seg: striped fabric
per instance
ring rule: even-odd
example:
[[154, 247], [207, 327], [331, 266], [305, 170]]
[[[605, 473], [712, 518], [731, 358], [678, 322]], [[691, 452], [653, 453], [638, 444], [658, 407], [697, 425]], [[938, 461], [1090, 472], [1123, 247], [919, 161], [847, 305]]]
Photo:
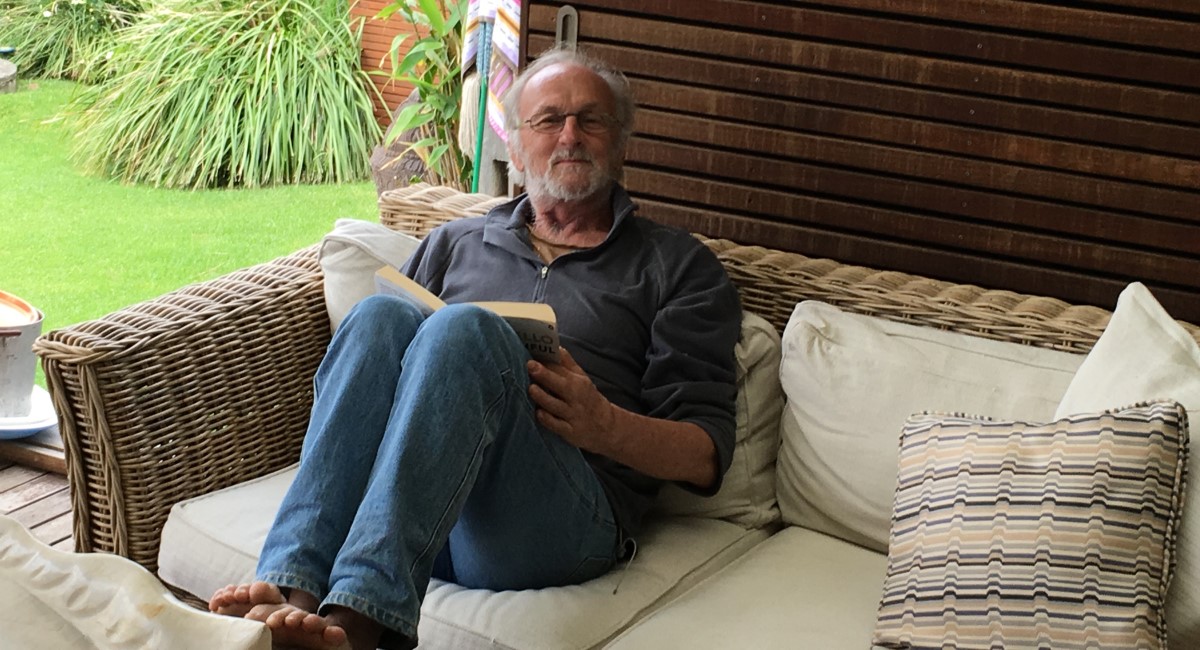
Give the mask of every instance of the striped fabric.
[[1173, 548], [1186, 472], [1187, 426], [1185, 409], [1173, 401], [1158, 401], [1039, 425], [924, 412], [908, 418], [902, 436], [887, 572], [875, 633], [875, 644], [889, 648], [1165, 648], [1164, 601], [1174, 562]]

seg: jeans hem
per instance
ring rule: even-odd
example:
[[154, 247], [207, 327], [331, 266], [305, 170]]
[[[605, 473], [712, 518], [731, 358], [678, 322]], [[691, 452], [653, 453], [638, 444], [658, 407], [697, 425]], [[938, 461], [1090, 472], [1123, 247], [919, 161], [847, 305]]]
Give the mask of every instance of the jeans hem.
[[330, 606], [338, 606], [353, 610], [375, 621], [384, 627], [415, 640], [417, 632], [417, 625], [415, 621], [408, 621], [390, 611], [378, 607], [366, 599], [345, 592], [333, 591], [325, 597], [317, 613], [324, 615], [324, 611]]
[[256, 579], [278, 586], [281, 590], [292, 589], [304, 591], [313, 595], [319, 603], [325, 596], [325, 588], [317, 581], [304, 576], [293, 573], [276, 571], [271, 571], [258, 574]]

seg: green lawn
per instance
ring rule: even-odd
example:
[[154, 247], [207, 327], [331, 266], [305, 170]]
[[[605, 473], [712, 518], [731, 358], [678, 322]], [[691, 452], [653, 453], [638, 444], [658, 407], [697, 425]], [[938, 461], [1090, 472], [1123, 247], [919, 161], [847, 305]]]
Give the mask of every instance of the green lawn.
[[337, 218], [377, 219], [375, 188], [371, 182], [338, 185], [292, 186], [252, 190], [180, 191], [128, 185], [81, 174], [69, 161], [71, 122], [51, 120], [71, 96], [74, 84], [55, 81], [25, 81], [17, 93], [0, 94], [0, 288], [28, 300], [45, 313], [44, 331], [92, 318], [179, 287], [283, 255], [320, 240]]

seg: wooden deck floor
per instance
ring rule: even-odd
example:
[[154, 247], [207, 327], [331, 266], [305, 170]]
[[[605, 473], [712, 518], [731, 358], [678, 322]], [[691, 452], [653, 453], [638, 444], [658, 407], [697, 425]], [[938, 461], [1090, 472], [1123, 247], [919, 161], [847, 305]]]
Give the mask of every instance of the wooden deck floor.
[[70, 491], [66, 477], [60, 474], [0, 460], [0, 513], [13, 518], [32, 532], [36, 538], [57, 549], [73, 552], [72, 525]]

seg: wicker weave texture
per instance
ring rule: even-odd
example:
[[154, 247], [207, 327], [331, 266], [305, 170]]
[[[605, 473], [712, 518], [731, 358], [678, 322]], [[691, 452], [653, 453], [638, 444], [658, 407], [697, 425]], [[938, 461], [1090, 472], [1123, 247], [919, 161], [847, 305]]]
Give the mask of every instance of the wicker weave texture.
[[[720, 259], [739, 288], [744, 308], [763, 316], [781, 331], [800, 300], [822, 300], [850, 311], [993, 339], [1083, 353], [1090, 350], [1111, 318], [1111, 312], [1098, 307], [1072, 305], [1057, 299], [951, 283], [894, 271], [882, 271], [753, 246], [743, 246], [727, 240], [701, 238]], [[1200, 328], [1180, 320], [1181, 325], [1200, 343]]]
[[311, 406], [311, 379], [330, 338], [314, 248], [187, 288], [92, 321], [48, 333], [36, 342], [60, 421], [72, 490], [76, 549], [119, 553], [155, 571], [160, 533], [172, 504], [275, 470], [296, 460]]
[[467, 216], [484, 214], [494, 207], [508, 201], [509, 197], [495, 197], [484, 194], [469, 194], [445, 187], [420, 183], [388, 191], [381, 194], [378, 201], [381, 223], [391, 229], [422, 237], [438, 226], [451, 220]]

